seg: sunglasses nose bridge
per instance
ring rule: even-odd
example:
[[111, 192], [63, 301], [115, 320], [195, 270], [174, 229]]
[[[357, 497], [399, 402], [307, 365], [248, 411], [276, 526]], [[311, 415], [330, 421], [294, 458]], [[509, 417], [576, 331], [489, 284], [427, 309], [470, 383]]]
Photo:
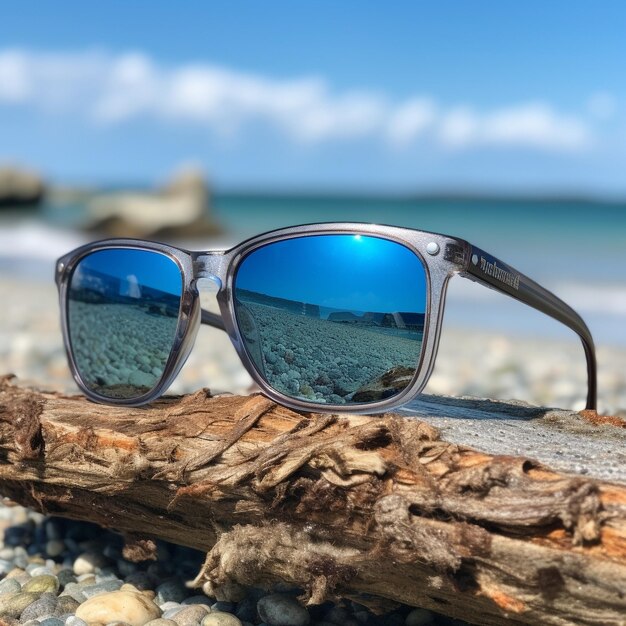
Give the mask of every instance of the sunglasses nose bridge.
[[222, 252], [211, 252], [207, 253], [201, 253], [196, 256], [193, 264], [195, 280], [205, 279], [214, 283], [219, 291], [222, 287], [222, 272], [224, 256]]

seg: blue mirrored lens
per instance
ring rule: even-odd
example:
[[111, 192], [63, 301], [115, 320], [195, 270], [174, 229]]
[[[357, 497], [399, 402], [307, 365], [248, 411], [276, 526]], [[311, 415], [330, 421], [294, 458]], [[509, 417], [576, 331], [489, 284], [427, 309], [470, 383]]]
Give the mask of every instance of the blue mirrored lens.
[[77, 265], [70, 280], [67, 309], [70, 344], [75, 363], [82, 380], [89, 389], [105, 397], [126, 399], [140, 397], [155, 387], [162, 375], [173, 345], [177, 326], [183, 285], [181, 272], [175, 261], [165, 255], [151, 251], [121, 248], [97, 251], [83, 258]]
[[419, 361], [423, 337], [427, 295], [426, 273], [422, 262], [416, 254], [399, 243], [371, 236], [339, 234], [300, 237], [269, 244], [254, 251], [244, 258], [237, 271], [234, 286], [236, 318], [245, 346], [257, 369], [272, 387], [288, 396], [315, 403], [352, 404], [375, 402], [398, 394], [411, 382]]

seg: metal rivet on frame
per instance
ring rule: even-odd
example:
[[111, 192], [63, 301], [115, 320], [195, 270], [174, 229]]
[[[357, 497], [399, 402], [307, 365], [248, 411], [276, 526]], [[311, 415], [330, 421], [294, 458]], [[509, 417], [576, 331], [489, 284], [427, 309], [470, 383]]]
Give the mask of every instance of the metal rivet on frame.
[[440, 246], [435, 242], [429, 242], [426, 247], [426, 250], [428, 254], [433, 255], [433, 256], [438, 254], [440, 250]]

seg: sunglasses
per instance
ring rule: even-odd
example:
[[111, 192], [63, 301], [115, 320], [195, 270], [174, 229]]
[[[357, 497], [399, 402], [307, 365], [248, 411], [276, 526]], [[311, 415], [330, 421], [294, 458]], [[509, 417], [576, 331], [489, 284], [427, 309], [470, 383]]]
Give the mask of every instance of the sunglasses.
[[[442, 323], [446, 288], [449, 278], [457, 274], [508, 295], [564, 323], [581, 337], [587, 361], [588, 379], [587, 410], [596, 408], [596, 361], [592, 337], [580, 315], [553, 294], [503, 262], [459, 238], [404, 228], [356, 223], [330, 223], [286, 228], [256, 236], [226, 251], [191, 252], [160, 243], [128, 239], [110, 239], [82, 246], [59, 259], [56, 268], [64, 339], [71, 372], [84, 394], [96, 402], [134, 406], [146, 404], [161, 396], [176, 377], [190, 353], [201, 322], [227, 332], [245, 368], [268, 397], [291, 408], [310, 411], [377, 413], [409, 402], [425, 387], [434, 366]], [[197, 285], [200, 278], [215, 282], [220, 315], [201, 310]]]

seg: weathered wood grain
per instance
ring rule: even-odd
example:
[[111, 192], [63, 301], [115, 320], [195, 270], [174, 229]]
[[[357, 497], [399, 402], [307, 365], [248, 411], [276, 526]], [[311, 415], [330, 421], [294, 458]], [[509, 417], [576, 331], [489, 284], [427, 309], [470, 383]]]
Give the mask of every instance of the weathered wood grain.
[[[493, 454], [441, 439], [436, 429], [423, 421], [399, 415], [337, 417], [330, 415], [297, 414], [262, 397], [210, 396], [205, 390], [183, 397], [163, 399], [146, 408], [130, 409], [99, 406], [77, 396], [70, 397], [23, 388], [6, 378], [0, 381], [0, 492], [14, 500], [47, 513], [96, 522], [126, 534], [132, 547], [139, 539], [160, 538], [208, 551], [206, 562], [195, 583], [226, 595], [232, 583], [264, 585], [287, 581], [304, 588], [303, 600], [314, 603], [340, 595], [374, 603], [396, 601], [429, 608], [479, 624], [626, 624], [626, 485], [573, 473], [561, 473], [525, 456]], [[437, 403], [432, 397], [417, 412], [446, 414], [446, 405], [455, 407], [447, 419], [473, 418], [477, 409], [485, 419], [497, 419], [502, 406], [465, 401]], [[621, 437], [622, 423], [595, 426], [585, 418], [595, 437]]]

